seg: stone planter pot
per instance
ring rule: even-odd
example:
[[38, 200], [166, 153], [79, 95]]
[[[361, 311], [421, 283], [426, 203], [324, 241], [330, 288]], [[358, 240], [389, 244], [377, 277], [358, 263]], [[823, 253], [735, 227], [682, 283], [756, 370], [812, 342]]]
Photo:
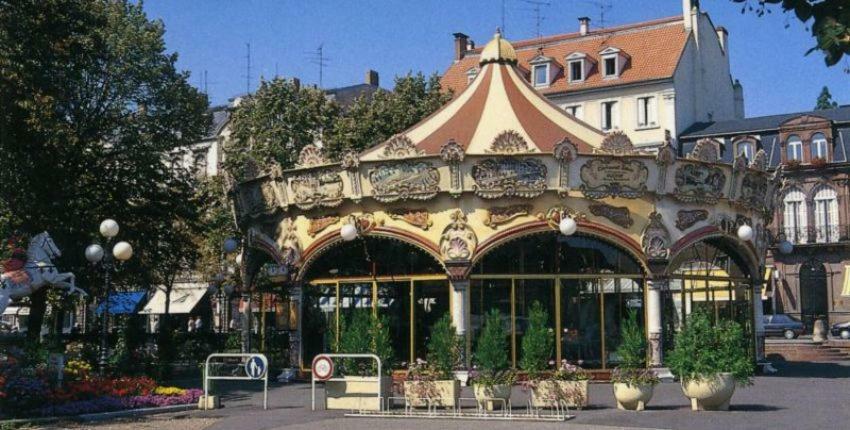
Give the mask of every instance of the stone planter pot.
[[[325, 382], [326, 401], [325, 405], [326, 409], [347, 410], [364, 410], [377, 411], [382, 410], [382, 400], [390, 395], [392, 382], [391, 378], [384, 376], [380, 377], [380, 393], [378, 389], [376, 377], [357, 377], [348, 376], [341, 378], [337, 378]], [[379, 393], [382, 399], [378, 399]]]
[[563, 405], [573, 408], [580, 409], [587, 406], [589, 401], [588, 392], [588, 381], [566, 381], [544, 380], [535, 382], [532, 391], [532, 405], [536, 408], [548, 408], [555, 407], [556, 401]]
[[613, 390], [618, 409], [627, 410], [642, 411], [653, 396], [654, 384], [640, 384], [618, 383], [613, 383]]
[[446, 408], [454, 408], [457, 404], [461, 389], [459, 380], [439, 380], [437, 381], [404, 381], [404, 396], [411, 407], [423, 407], [432, 406]]
[[691, 400], [692, 410], [728, 410], [730, 401], [735, 389], [735, 381], [731, 373], [720, 373], [711, 377], [703, 379], [695, 379], [682, 383], [683, 394]]
[[[486, 386], [478, 384], [473, 384], [473, 388], [476, 399], [479, 403], [483, 405], [487, 411], [492, 411], [498, 408], [507, 408], [509, 400], [511, 396], [511, 385], [507, 384], [500, 384], [492, 386]], [[498, 399], [496, 400], [489, 400], [487, 399]]]

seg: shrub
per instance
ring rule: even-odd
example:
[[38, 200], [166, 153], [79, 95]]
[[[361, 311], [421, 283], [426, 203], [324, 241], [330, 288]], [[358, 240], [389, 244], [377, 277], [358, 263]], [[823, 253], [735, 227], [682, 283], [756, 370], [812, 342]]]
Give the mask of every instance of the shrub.
[[[376, 355], [381, 359], [383, 372], [387, 374], [391, 373], [394, 352], [391, 343], [387, 318], [383, 316], [377, 316], [369, 309], [359, 309], [354, 311], [350, 318], [340, 318], [340, 332], [337, 351], [343, 353], [371, 353]], [[358, 359], [344, 359], [340, 370], [342, 374], [365, 376], [373, 375], [376, 370], [373, 363]]]
[[485, 317], [481, 332], [477, 340], [475, 356], [476, 369], [472, 376], [476, 383], [486, 386], [491, 386], [501, 384], [508, 384], [513, 382], [513, 372], [506, 371], [509, 366], [508, 355], [509, 347], [506, 334], [503, 329], [502, 316], [497, 309], [492, 309]]
[[530, 309], [528, 319], [528, 326], [522, 340], [522, 356], [519, 364], [521, 368], [527, 372], [530, 379], [537, 379], [546, 368], [554, 347], [554, 334], [548, 326], [548, 321], [549, 317], [547, 312], [539, 302], [535, 300]]
[[684, 381], [710, 378], [719, 373], [727, 372], [732, 374], [737, 382], [741, 384], [749, 384], [754, 371], [754, 366], [748, 351], [748, 341], [740, 325], [732, 321], [726, 321], [719, 323], [716, 327], [712, 326], [710, 319], [703, 311], [697, 310], [690, 315], [686, 322], [686, 326], [676, 335], [674, 348], [667, 357], [667, 363], [672, 373]]
[[637, 325], [637, 313], [632, 309], [621, 323], [621, 332], [622, 340], [616, 352], [620, 359], [620, 364], [612, 373], [611, 378], [612, 382], [636, 385], [657, 384], [659, 380], [653, 370], [646, 368], [646, 362], [647, 344], [643, 330]]
[[37, 378], [20, 376], [10, 378], [5, 382], [4, 387], [5, 396], [0, 399], [0, 406], [4, 412], [10, 415], [17, 416], [42, 405], [47, 402], [49, 392], [46, 383]]
[[427, 344], [427, 360], [433, 373], [435, 378], [443, 380], [454, 379], [453, 372], [460, 361], [461, 344], [452, 323], [450, 315], [446, 314], [437, 321], [431, 328], [430, 338]]

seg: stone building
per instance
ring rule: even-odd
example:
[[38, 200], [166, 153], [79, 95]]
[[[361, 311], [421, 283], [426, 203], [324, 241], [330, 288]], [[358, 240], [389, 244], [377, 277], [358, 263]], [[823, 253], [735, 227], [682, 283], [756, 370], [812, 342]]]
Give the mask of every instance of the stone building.
[[[810, 331], [815, 319], [826, 318], [830, 324], [850, 320], [850, 157], [850, 106], [841, 108], [708, 123], [695, 124], [680, 136], [682, 154], [687, 154], [699, 142], [708, 142], [716, 146], [723, 160], [730, 163], [738, 156], [751, 158], [761, 150], [766, 154], [769, 171], [780, 170], [782, 179], [778, 207], [770, 227], [772, 242], [768, 255], [768, 287], [764, 298], [766, 309], [802, 318]], [[794, 246], [789, 254], [779, 253], [779, 245], [784, 239]]]

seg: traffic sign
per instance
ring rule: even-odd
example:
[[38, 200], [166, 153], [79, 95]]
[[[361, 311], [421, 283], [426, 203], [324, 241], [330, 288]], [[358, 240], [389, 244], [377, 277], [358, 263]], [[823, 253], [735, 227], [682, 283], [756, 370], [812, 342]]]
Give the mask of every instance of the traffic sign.
[[320, 355], [315, 358], [313, 363], [312, 370], [313, 376], [316, 380], [325, 381], [329, 379], [333, 376], [334, 370], [334, 366], [333, 362], [331, 358], [325, 355]]
[[245, 369], [246, 373], [250, 378], [255, 379], [260, 379], [264, 377], [267, 370], [267, 366], [266, 364], [265, 357], [258, 355], [252, 355], [245, 364]]

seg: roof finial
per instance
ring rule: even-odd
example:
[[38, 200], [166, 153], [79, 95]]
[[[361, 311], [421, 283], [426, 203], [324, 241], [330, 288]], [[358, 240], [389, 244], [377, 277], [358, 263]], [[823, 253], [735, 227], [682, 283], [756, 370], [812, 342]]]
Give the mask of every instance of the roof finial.
[[498, 26], [492, 40], [482, 50], [479, 63], [482, 65], [493, 62], [515, 64], [517, 59], [515, 51], [512, 45], [501, 37], [501, 30]]

